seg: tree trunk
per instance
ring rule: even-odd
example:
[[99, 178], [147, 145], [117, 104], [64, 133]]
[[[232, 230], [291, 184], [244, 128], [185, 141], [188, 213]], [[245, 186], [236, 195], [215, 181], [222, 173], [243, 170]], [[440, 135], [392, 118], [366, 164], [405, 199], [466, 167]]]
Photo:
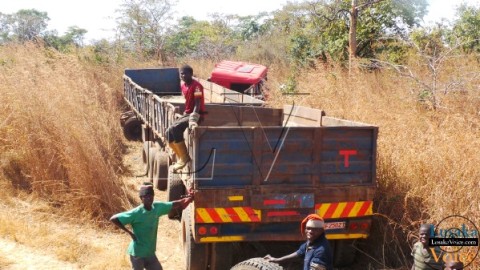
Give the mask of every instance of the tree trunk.
[[357, 18], [358, 14], [357, 7], [357, 0], [352, 0], [352, 5], [350, 15], [350, 19], [349, 40], [349, 71], [351, 71], [353, 67], [353, 63], [356, 57], [357, 42], [356, 38]]

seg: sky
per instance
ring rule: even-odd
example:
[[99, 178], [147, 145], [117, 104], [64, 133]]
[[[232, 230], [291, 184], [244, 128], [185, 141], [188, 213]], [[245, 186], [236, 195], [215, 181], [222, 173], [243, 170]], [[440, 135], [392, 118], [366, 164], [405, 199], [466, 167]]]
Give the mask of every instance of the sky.
[[[60, 35], [64, 33], [70, 26], [77, 26], [88, 31], [85, 37], [85, 41], [96, 40], [103, 38], [109, 39], [113, 37], [113, 32], [112, 30], [115, 26], [116, 11], [121, 5], [124, 0], [64, 0], [60, 1], [56, 0], [0, 0], [0, 12], [6, 14], [14, 13], [21, 9], [36, 9], [40, 11], [46, 12], [51, 21], [48, 22], [49, 30], [57, 30]], [[178, 0], [175, 9], [175, 16], [179, 17], [184, 16], [192, 16], [198, 20], [207, 20], [212, 13], [247, 15], [254, 15], [264, 11], [272, 11], [280, 9], [288, 2], [299, 2], [299, 0], [188, 0]], [[424, 19], [425, 23], [434, 22], [443, 17], [449, 19], [453, 18], [456, 6], [463, 2], [478, 6], [480, 2], [479, 0], [428, 0], [429, 4], [429, 13]]]

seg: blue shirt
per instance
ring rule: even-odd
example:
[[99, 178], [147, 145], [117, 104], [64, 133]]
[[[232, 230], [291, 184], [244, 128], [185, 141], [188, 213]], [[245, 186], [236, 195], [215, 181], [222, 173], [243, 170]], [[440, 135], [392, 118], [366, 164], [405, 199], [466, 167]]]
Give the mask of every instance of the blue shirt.
[[324, 233], [318, 237], [314, 242], [310, 243], [308, 241], [300, 246], [299, 250], [297, 250], [297, 255], [302, 258], [304, 258], [304, 263], [303, 270], [307, 270], [316, 269], [312, 267], [316, 264], [323, 266], [328, 270], [333, 270], [333, 255], [329, 244], [326, 238]]

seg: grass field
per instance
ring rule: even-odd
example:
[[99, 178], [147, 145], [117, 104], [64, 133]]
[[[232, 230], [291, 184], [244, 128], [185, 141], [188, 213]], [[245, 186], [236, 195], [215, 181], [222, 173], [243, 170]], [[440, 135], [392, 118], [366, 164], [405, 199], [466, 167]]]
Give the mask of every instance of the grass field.
[[[480, 226], [480, 200], [478, 194], [480, 175], [480, 88], [480, 77], [462, 75], [480, 73], [480, 69], [476, 59], [465, 58], [447, 62], [438, 77], [437, 85], [441, 86], [456, 83], [457, 89], [447, 91], [442, 87], [435, 93], [438, 103], [435, 110], [419, 84], [388, 69], [372, 72], [358, 72], [351, 74], [336, 66], [323, 66], [319, 69], [300, 71], [297, 80], [297, 90], [310, 95], [284, 98], [278, 88], [287, 80], [288, 72], [285, 67], [271, 66], [268, 83], [270, 100], [269, 106], [278, 107], [287, 102], [324, 109], [327, 115], [379, 125], [377, 174], [378, 190], [374, 210], [377, 214], [375, 218], [374, 232], [363, 250], [384, 268], [406, 266], [411, 263], [408, 251], [420, 223], [435, 223], [452, 214], [464, 215]], [[89, 223], [102, 230], [111, 214], [131, 206], [134, 200], [120, 179], [128, 170], [122, 162], [126, 149], [118, 119], [121, 109], [122, 72], [125, 67], [149, 67], [156, 63], [136, 63], [132, 61], [120, 64], [99, 65], [85, 60], [82, 54], [65, 55], [33, 45], [0, 47], [0, 201], [5, 208], [23, 209], [23, 216], [45, 213], [53, 215], [42, 215], [46, 222], [54, 222], [53, 218], [73, 219]], [[17, 235], [16, 240], [35, 248], [44, 248], [36, 244], [40, 238], [50, 242], [48, 230], [40, 224], [31, 227], [25, 219], [1, 219], [0, 224], [0, 236], [8, 238]], [[67, 261], [78, 261], [82, 253], [96, 251], [82, 248], [82, 243], [70, 237], [81, 232], [81, 228], [73, 228], [70, 235], [56, 234], [66, 246], [67, 253], [55, 251], [57, 258]], [[412, 57], [409, 64], [418, 79], [431, 85], [433, 81], [430, 72], [419, 60]], [[191, 61], [195, 75], [206, 79], [214, 63], [207, 61]], [[0, 254], [0, 267], [12, 263]], [[123, 261], [123, 255], [119, 253], [114, 262]], [[30, 208], [18, 204], [29, 204]]]

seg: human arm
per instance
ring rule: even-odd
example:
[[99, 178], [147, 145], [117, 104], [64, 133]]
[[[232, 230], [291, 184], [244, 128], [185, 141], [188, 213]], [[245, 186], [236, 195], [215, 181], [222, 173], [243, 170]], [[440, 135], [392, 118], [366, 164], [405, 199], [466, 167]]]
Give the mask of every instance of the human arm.
[[270, 262], [274, 262], [277, 263], [287, 261], [291, 259], [293, 259], [299, 257], [298, 253], [297, 252], [293, 252], [292, 254], [286, 255], [282, 257], [278, 258], [273, 257], [270, 255], [269, 254], [264, 257], [264, 259]]
[[110, 221], [114, 224], [119, 228], [129, 234], [133, 241], [136, 241], [137, 239], [134, 233], [125, 227], [120, 221], [116, 215], [115, 215], [110, 218]]
[[177, 210], [175, 211], [180, 211], [186, 208], [194, 199], [194, 193], [191, 189], [184, 198], [174, 201], [172, 201], [172, 209]]

